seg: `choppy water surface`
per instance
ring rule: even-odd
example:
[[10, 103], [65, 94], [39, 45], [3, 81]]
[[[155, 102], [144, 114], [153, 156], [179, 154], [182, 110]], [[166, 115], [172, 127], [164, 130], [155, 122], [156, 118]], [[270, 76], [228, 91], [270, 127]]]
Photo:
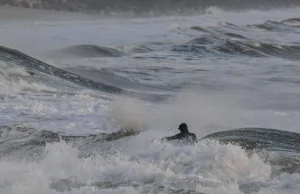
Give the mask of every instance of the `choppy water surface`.
[[[300, 29], [299, 8], [280, 9], [265, 11], [250, 10], [241, 12], [227, 12], [217, 8], [208, 8], [205, 13], [194, 16], [180, 16], [125, 19], [60, 13], [55, 18], [51, 12], [27, 10], [18, 17], [19, 9], [0, 19], [0, 174], [0, 193], [8, 194], [109, 193], [249, 193], [299, 193], [300, 174], [299, 170], [300, 122], [300, 91], [299, 87]], [[201, 141], [194, 146], [177, 147], [176, 142], [160, 142], [159, 138], [176, 133], [173, 129], [185, 121]]]

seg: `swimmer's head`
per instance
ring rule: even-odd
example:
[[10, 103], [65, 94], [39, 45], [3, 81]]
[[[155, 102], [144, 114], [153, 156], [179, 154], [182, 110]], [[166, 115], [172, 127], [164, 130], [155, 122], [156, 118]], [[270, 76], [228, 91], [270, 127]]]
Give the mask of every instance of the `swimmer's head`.
[[181, 133], [188, 133], [188, 127], [186, 123], [181, 123], [183, 124], [180, 124], [178, 129], [179, 129]]

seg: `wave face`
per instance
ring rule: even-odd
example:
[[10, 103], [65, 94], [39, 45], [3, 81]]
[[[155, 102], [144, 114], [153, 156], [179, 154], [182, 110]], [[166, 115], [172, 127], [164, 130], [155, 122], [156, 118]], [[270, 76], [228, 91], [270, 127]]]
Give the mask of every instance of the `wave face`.
[[33, 71], [37, 71], [50, 75], [54, 75], [63, 79], [69, 80], [78, 84], [83, 84], [86, 86], [90, 86], [104, 90], [108, 92], [122, 92], [122, 89], [117, 88], [112, 86], [108, 86], [104, 84], [94, 82], [80, 77], [80, 76], [73, 74], [61, 69], [55, 67], [44, 63], [31, 57], [24, 54], [16, 50], [11, 49], [4, 47], [0, 47], [1, 57], [2, 60], [5, 61], [28, 68]]
[[241, 8], [260, 8], [279, 7], [295, 5], [299, 5], [299, 1], [295, 0], [286, 0], [288, 1], [278, 0], [274, 1], [274, 0], [263, 1], [253, 0], [255, 1], [245, 0], [238, 1], [232, 0], [225, 0], [227, 1], [217, 0], [212, 1], [206, 0], [199, 1], [197, 0], [182, 0], [170, 1], [172, 0], [158, 1], [159, 0], [151, 1], [125, 0], [126, 1], [114, 0], [110, 1], [104, 0], [97, 0], [85, 1], [81, 0], [69, 1], [58, 0], [60, 1], [42, 0], [15, 0], [9, 1], [2, 1], [1, 4], [4, 5], [12, 5], [22, 7], [34, 8], [49, 9], [63, 10], [74, 11], [132, 11], [138, 13], [148, 11], [165, 11], [176, 10], [175, 12], [180, 10], [189, 9], [204, 9], [211, 6], [217, 6], [223, 8], [228, 8], [232, 9]]
[[[125, 94], [139, 96], [146, 99], [161, 100], [167, 97], [167, 94], [149, 94], [141, 92], [137, 92], [131, 89], [138, 89], [146, 90], [148, 88], [142, 89], [141, 84], [134, 88], [134, 84], [131, 84], [132, 87], [127, 90], [123, 88], [118, 87], [112, 84], [113, 79], [105, 81], [105, 79], [97, 79], [95, 82], [92, 78], [92, 71], [87, 75], [81, 70], [78, 70], [82, 72], [75, 71], [77, 74], [72, 73], [68, 71], [52, 66], [29, 56], [16, 50], [5, 47], [0, 47], [0, 54], [1, 52], [0, 60], [7, 62], [12, 65], [17, 65], [25, 68], [34, 74], [37, 73], [42, 75], [40, 76], [54, 76], [67, 81], [77, 84], [77, 85], [102, 91], [106, 93], [112, 93]], [[100, 55], [113, 55], [115, 56], [117, 52], [115, 51], [109, 51], [108, 49], [104, 49], [99, 47], [96, 47], [97, 52], [100, 52]], [[77, 49], [82, 55], [82, 46], [76, 47]], [[159, 91], [159, 88], [149, 87], [148, 89], [152, 89], [152, 91], [156, 89]], [[104, 77], [105, 75], [98, 74], [98, 76]], [[86, 53], [85, 49], [83, 52]], [[73, 49], [70, 50], [74, 51]]]
[[[124, 18], [61, 12], [1, 7], [0, 13], [0, 60], [0, 193], [9, 194], [146, 194], [152, 193], [205, 194], [268, 194], [299, 193], [300, 173], [299, 169], [300, 107], [299, 72], [300, 46], [299, 7], [259, 11], [249, 10], [241, 12], [227, 11], [212, 6], [201, 15], [186, 16], [177, 14], [170, 17], [146, 17]], [[146, 3], [129, 1], [96, 1], [104, 5], [136, 5], [140, 13], [161, 4], [161, 10], [179, 6], [183, 8], [214, 5], [239, 6], [240, 2], [247, 8], [256, 1], [173, 1], [169, 6], [168, 1], [150, 1]], [[184, 146], [176, 141], [163, 142], [161, 138], [178, 134], [178, 124], [186, 122], [190, 132], [195, 133], [200, 141], [196, 144]], [[36, 0], [32, 7], [49, 8], [61, 5], [61, 1], [50, 1], [48, 5]], [[80, 1], [63, 1], [66, 9]], [[83, 1], [94, 10], [99, 9], [93, 1]], [[269, 5], [270, 1], [264, 1], [259, 5]], [[271, 1], [275, 5], [280, 5], [280, 1]], [[89, 10], [88, 6], [75, 8]]]
[[[62, 56], [63, 57], [82, 57], [90, 58], [97, 57], [119, 57], [124, 55], [123, 53], [115, 49], [97, 46], [95, 45], [76, 45], [65, 49], [60, 49], [62, 50], [58, 51]], [[56, 53], [56, 57], [57, 55], [59, 53]]]
[[271, 129], [255, 128], [257, 129], [251, 128], [246, 128], [244, 129], [240, 129], [224, 131], [213, 133], [206, 136], [203, 139], [213, 138], [225, 143], [229, 143], [238, 144], [247, 149], [265, 149], [278, 150], [278, 151], [282, 150], [284, 151], [289, 150], [290, 152], [294, 152], [299, 153], [299, 144], [298, 140], [300, 136], [298, 133], [289, 132]]

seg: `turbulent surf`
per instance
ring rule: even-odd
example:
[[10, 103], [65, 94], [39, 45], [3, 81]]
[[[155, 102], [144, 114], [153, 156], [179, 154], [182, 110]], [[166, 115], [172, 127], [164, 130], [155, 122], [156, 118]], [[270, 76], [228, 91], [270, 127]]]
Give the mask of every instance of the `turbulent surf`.
[[[0, 8], [0, 175], [0, 194], [42, 194], [149, 193], [207, 194], [214, 193], [258, 194], [277, 193], [299, 193], [300, 133], [300, 102], [299, 77], [300, 41], [299, 8], [296, 1], [274, 2], [261, 2], [260, 10], [248, 8], [257, 8], [253, 1], [200, 1], [173, 1], [142, 3], [129, 0], [124, 2], [112, 1], [8, 1], [4, 3], [21, 7], [43, 8], [43, 10], [16, 8], [5, 6]], [[179, 124], [184, 122], [188, 124], [190, 132], [195, 133], [200, 141], [194, 145], [183, 146], [176, 142], [162, 142], [161, 137], [175, 135]], [[86, 13], [54, 11], [44, 9], [82, 11]], [[140, 17], [146, 13], [152, 17]], [[295, 6], [286, 8], [287, 3]]]

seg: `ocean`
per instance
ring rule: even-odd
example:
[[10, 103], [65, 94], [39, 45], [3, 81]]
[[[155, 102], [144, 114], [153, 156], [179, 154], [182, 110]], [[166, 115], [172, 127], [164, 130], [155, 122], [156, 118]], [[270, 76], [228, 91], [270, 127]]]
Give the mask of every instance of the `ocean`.
[[[159, 14], [137, 15], [131, 12], [104, 14], [17, 8], [6, 6], [0, 8], [0, 194], [163, 194], [167, 193], [186, 194], [283, 194], [300, 192], [300, 64], [300, 6], [263, 9], [240, 9], [228, 10], [219, 5], [215, 4], [189, 14], [188, 9], [166, 14]], [[174, 141], [164, 143], [161, 138], [176, 134], [180, 123], [187, 123], [190, 132], [195, 133], [199, 140], [198, 144], [183, 146]]]

